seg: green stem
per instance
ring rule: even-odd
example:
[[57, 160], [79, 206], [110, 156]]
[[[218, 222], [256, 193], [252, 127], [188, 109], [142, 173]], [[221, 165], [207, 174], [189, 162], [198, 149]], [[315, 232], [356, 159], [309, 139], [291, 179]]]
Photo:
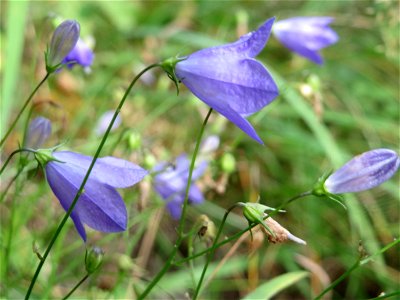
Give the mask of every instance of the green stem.
[[214, 255], [216, 247], [215, 247], [220, 235], [221, 235], [224, 224], [230, 212], [235, 208], [239, 206], [242, 206], [242, 203], [237, 203], [228, 209], [225, 213], [214, 241], [212, 248], [207, 257], [206, 263], [203, 268], [203, 270], [196, 288], [195, 294], [194, 294], [192, 299], [195, 300], [199, 295], [201, 286], [205, 276], [208, 266], [212, 259]]
[[90, 165], [82, 182], [68, 210], [59, 225], [48, 246], [43, 256], [43, 259], [40, 261], [38, 266], [32, 279], [26, 295], [24, 299], [29, 299], [29, 298], [41, 269], [45, 262], [48, 256], [64, 225], [68, 219], [72, 212], [79, 198], [83, 191], [85, 185], [94, 166], [107, 139], [113, 125], [121, 109], [122, 108], [127, 97], [137, 80], [146, 72], [150, 69], [160, 66], [158, 63], [150, 65], [143, 70], [133, 79], [122, 98], [104, 135], [98, 147]]
[[185, 196], [184, 201], [182, 205], [182, 212], [178, 228], [178, 235], [180, 238], [183, 234], [184, 227], [184, 223], [186, 216], [187, 209], [189, 198], [189, 193], [192, 181], [192, 177], [198, 152], [200, 147], [201, 141], [206, 125], [211, 114], [213, 110], [214, 109], [210, 108], [203, 122], [202, 126], [198, 135], [195, 147], [190, 166], [188, 179], [186, 187]]
[[177, 240], [174, 245], [174, 248], [169, 257], [167, 261], [163, 267], [153, 279], [142, 294], [138, 296], [139, 300], [147, 298], [146, 297], [171, 266], [180, 245], [183, 239], [184, 221], [186, 217], [186, 209], [188, 202], [189, 192], [190, 188], [195, 164], [197, 156], [200, 146], [205, 127], [212, 112], [212, 108], [210, 108], [208, 113], [205, 118], [199, 133], [197, 137], [195, 148], [193, 153], [191, 162], [189, 170], [189, 174], [185, 192], [185, 196], [184, 201], [182, 205], [182, 211], [181, 216], [178, 227], [178, 236]]
[[[258, 224], [254, 223], [256, 224], [251, 225], [235, 234], [232, 236], [217, 244], [216, 245], [202, 251], [193, 255], [180, 260], [175, 263], [176, 265], [180, 265], [190, 260], [198, 257], [208, 253], [212, 251], [214, 251], [218, 248], [238, 238], [243, 234], [254, 227], [258, 225]], [[268, 213], [268, 217], [270, 217], [278, 213], [280, 209], [284, 208], [285, 206], [295, 200], [306, 196], [311, 195], [311, 192], [305, 192], [303, 193], [298, 195], [286, 201], [281, 205], [280, 206], [270, 213]]]
[[[15, 188], [15, 192], [9, 204], [10, 206], [10, 212], [9, 227], [7, 239], [5, 247], [4, 264], [4, 278], [8, 280], [8, 272], [10, 261], [10, 254], [12, 246], [12, 240], [14, 232], [14, 218], [16, 210], [16, 199], [17, 195], [20, 191], [21, 179], [16, 182]], [[21, 173], [23, 169], [22, 166], [17, 174], [14, 178], [17, 178]]]
[[215, 250], [220, 247], [238, 238], [243, 234], [257, 225], [259, 225], [255, 223], [240, 231], [229, 238], [225, 239], [221, 242], [217, 244], [216, 244], [209, 248], [195, 254], [189, 257], [187, 257], [176, 262], [175, 265], [179, 266], [180, 265], [188, 261], [201, 256]]
[[26, 148], [21, 148], [12, 152], [7, 159], [3, 165], [0, 171], [0, 175], [1, 175], [14, 155], [21, 152], [28, 152], [35, 153], [36, 151], [32, 149]]
[[22, 108], [19, 112], [17, 116], [9, 128], [5, 135], [0, 142], [0, 148], [1, 148], [11, 132], [14, 128], [19, 119], [26, 108], [33, 97], [34, 95], [44, 82], [47, 80], [51, 73], [47, 73], [45, 76], [36, 87], [32, 92], [25, 102]]
[[396, 239], [375, 253], [363, 259], [359, 258], [348, 270], [332, 283], [320, 294], [313, 300], [316, 300], [321, 299], [326, 293], [333, 289], [341, 282], [346, 278], [356, 269], [360, 266], [361, 266], [367, 263], [371, 260], [376, 256], [382, 254], [400, 242], [400, 239]]
[[68, 299], [75, 291], [90, 275], [91, 274], [86, 274], [75, 286], [63, 299], [64, 300]]
[[23, 172], [24, 168], [25, 167], [20, 168], [18, 172], [16, 174], [10, 181], [7, 186], [4, 190], [4, 191], [1, 195], [0, 199], [0, 203], [2, 203], [9, 190], [13, 183], [19, 176], [22, 172]]

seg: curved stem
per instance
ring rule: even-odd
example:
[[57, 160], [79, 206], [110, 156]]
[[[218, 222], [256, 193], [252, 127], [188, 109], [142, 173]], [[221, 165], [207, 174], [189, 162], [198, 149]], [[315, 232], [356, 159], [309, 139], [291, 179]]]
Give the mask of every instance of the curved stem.
[[222, 231], [222, 229], [229, 214], [233, 209], [239, 206], [242, 206], [242, 203], [237, 203], [228, 209], [225, 213], [216, 236], [214, 240], [213, 247], [212, 245], [211, 250], [208, 255], [207, 258], [206, 264], [204, 265], [203, 270], [196, 288], [195, 294], [194, 294], [192, 299], [194, 300], [198, 297], [203, 280], [209, 264], [214, 255], [216, 247], [215, 247], [220, 235], [221, 235]]
[[61, 231], [72, 212], [79, 198], [82, 193], [86, 183], [93, 168], [107, 139], [113, 125], [120, 111], [124, 104], [127, 97], [137, 80], [146, 72], [150, 69], [160, 66], [158, 63], [150, 65], [143, 70], [133, 79], [122, 98], [105, 133], [98, 147], [90, 165], [82, 182], [68, 210], [64, 216], [51, 240], [43, 256], [43, 259], [39, 263], [31, 282], [26, 295], [24, 299], [29, 299], [31, 293], [41, 269], [45, 262], [47, 257], [51, 250]]
[[185, 192], [185, 196], [184, 201], [182, 205], [182, 212], [178, 228], [178, 236], [180, 237], [183, 235], [184, 223], [186, 217], [186, 213], [189, 199], [189, 194], [190, 188], [192, 181], [192, 177], [198, 152], [200, 147], [201, 141], [206, 125], [211, 114], [213, 110], [214, 109], [210, 108], [203, 122], [202, 126], [198, 135], [190, 166], [188, 179]]
[[7, 159], [3, 165], [0, 171], [0, 175], [1, 175], [14, 155], [18, 153], [26, 151], [26, 152], [30, 152], [35, 153], [36, 151], [32, 149], [26, 148], [21, 148], [12, 152]]
[[90, 276], [90, 274], [86, 274], [74, 287], [63, 299], [64, 300], [68, 299], [81, 284]]
[[16, 117], [11, 125], [5, 135], [0, 142], [0, 148], [1, 148], [11, 132], [14, 128], [19, 119], [26, 108], [33, 97], [34, 95], [44, 82], [47, 80], [51, 73], [47, 73], [45, 76], [36, 87], [29, 96], [25, 102], [23, 106]]
[[211, 114], [213, 109], [211, 107], [203, 122], [202, 126], [198, 135], [190, 166], [188, 179], [185, 192], [185, 196], [184, 201], [182, 207], [182, 212], [178, 227], [178, 236], [177, 240], [174, 245], [174, 248], [169, 256], [167, 261], [163, 267], [153, 279], [142, 294], [138, 296], [139, 300], [147, 298], [146, 297], [171, 266], [180, 245], [184, 237], [183, 236], [184, 223], [186, 215], [186, 208], [188, 204], [189, 192], [190, 188], [195, 164], [198, 152], [200, 147], [201, 141], [206, 125]]
[[217, 244], [216, 244], [209, 248], [192, 255], [192, 256], [184, 258], [176, 262], [175, 265], [179, 266], [180, 265], [188, 261], [201, 256], [215, 250], [220, 247], [240, 237], [241, 235], [250, 230], [259, 224], [255, 223], [240, 231], [229, 238], [225, 239], [221, 242]]

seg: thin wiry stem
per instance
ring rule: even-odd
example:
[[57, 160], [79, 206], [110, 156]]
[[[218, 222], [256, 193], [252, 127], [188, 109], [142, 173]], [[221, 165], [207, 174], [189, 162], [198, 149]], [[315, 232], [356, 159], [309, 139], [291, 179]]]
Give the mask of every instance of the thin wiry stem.
[[180, 245], [184, 238], [183, 230], [184, 228], [184, 223], [186, 216], [186, 209], [188, 204], [189, 192], [190, 188], [195, 164], [197, 156], [200, 146], [205, 127], [212, 112], [212, 108], [211, 107], [204, 120], [196, 141], [195, 149], [193, 153], [191, 162], [189, 170], [189, 174], [185, 193], [185, 197], [182, 208], [182, 212], [178, 228], [178, 237], [174, 245], [174, 247], [162, 269], [160, 270], [150, 283], [142, 294], [138, 296], [138, 299], [145, 299], [150, 292], [153, 288], [170, 268], [178, 250]]
[[75, 291], [77, 289], [78, 289], [81, 284], [86, 281], [86, 280], [90, 275], [91, 274], [86, 274], [74, 287], [63, 299], [64, 300], [68, 299]]
[[68, 210], [64, 216], [51, 240], [43, 256], [43, 259], [40, 261], [38, 266], [32, 279], [26, 295], [24, 299], [29, 299], [30, 295], [32, 291], [39, 274], [51, 250], [61, 231], [72, 212], [78, 200], [84, 189], [86, 183], [95, 164], [106, 141], [117, 117], [126, 100], [128, 95], [136, 82], [142, 75], [150, 69], [160, 66], [158, 63], [157, 64], [153, 64], [147, 67], [138, 74], [132, 81], [126, 91], [120, 102], [106, 131], [98, 147], [90, 165], [82, 182], [77, 192], [73, 201]]
[[47, 73], [45, 76], [36, 87], [29, 96], [25, 102], [23, 106], [16, 117], [13, 122], [10, 126], [8, 130], [5, 135], [0, 142], [0, 148], [1, 148], [8, 137], [10, 133], [11, 133], [22, 114], [26, 108], [37, 91], [46, 80], [47, 80], [51, 73]]
[[239, 202], [234, 205], [228, 209], [225, 213], [216, 236], [214, 240], [213, 247], [212, 245], [211, 250], [208, 255], [207, 258], [206, 264], [204, 265], [203, 270], [198, 283], [194, 294], [192, 299], [195, 300], [199, 295], [201, 286], [206, 272], [209, 264], [213, 258], [216, 247], [215, 247], [220, 235], [221, 235], [222, 231], [222, 229], [229, 214], [234, 208], [241, 206], [244, 204]]

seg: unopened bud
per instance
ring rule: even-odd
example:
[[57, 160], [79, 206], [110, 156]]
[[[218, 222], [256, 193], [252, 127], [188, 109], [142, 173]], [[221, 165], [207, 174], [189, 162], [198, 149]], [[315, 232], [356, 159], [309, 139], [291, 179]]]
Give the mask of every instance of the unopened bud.
[[80, 28], [79, 23], [74, 20], [66, 20], [58, 26], [53, 34], [50, 45], [47, 52], [45, 56], [46, 62], [46, 69], [48, 73], [52, 73], [57, 69], [64, 59], [74, 48], [78, 41], [80, 32]]
[[226, 153], [222, 156], [221, 161], [221, 166], [223, 171], [229, 174], [235, 171], [236, 167], [236, 161], [234, 157], [231, 153]]
[[261, 228], [268, 237], [268, 240], [272, 243], [280, 243], [284, 242], [288, 240], [291, 240], [297, 243], [306, 245], [306, 242], [290, 233], [287, 229], [282, 226], [276, 221], [270, 217], [264, 221], [268, 228], [270, 228], [274, 235], [271, 234], [264, 226], [260, 226]]
[[104, 253], [102, 249], [98, 247], [94, 247], [88, 251], [86, 249], [85, 262], [86, 271], [90, 274], [97, 270], [100, 266], [102, 263], [104, 255]]
[[31, 121], [28, 130], [25, 146], [28, 148], [37, 149], [41, 147], [43, 143], [47, 140], [51, 133], [51, 123], [47, 118], [41, 117], [37, 117]]

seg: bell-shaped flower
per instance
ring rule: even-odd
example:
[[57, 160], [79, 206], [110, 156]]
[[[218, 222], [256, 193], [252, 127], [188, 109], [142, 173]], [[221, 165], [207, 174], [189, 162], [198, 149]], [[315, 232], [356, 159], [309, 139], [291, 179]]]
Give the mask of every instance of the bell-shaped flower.
[[[175, 219], [179, 219], [181, 215], [182, 207], [184, 201], [187, 182], [189, 174], [190, 162], [185, 154], [184, 154], [176, 158], [175, 166], [172, 166], [164, 162], [159, 164], [154, 167], [153, 171], [158, 173], [154, 178], [154, 187], [156, 191], [167, 203], [166, 205], [171, 215]], [[204, 196], [198, 187], [192, 182], [189, 191], [189, 195], [188, 199], [191, 204], [198, 204], [204, 202]], [[202, 176], [207, 166], [207, 161], [202, 161], [194, 170], [192, 176], [192, 181], [196, 180], [201, 176]]]
[[[109, 110], [104, 113], [100, 118], [97, 123], [95, 127], [95, 133], [98, 137], [99, 136], [103, 135], [106, 131], [109, 125], [110, 124], [115, 112], [114, 110]], [[111, 132], [115, 130], [121, 125], [122, 121], [120, 114], [118, 114], [114, 123], [111, 129]]]
[[335, 19], [331, 17], [296, 17], [276, 22], [273, 27], [273, 33], [278, 40], [286, 47], [292, 51], [318, 64], [323, 64], [323, 57], [318, 53], [318, 51], [337, 42], [339, 38], [336, 32], [329, 27], [329, 24]]
[[[118, 232], [126, 230], [127, 224], [127, 213], [125, 205], [121, 197], [115, 188], [124, 188], [132, 186], [140, 181], [148, 172], [140, 167], [128, 161], [112, 157], [104, 157], [97, 160], [87, 181], [83, 192], [80, 196], [72, 212], [71, 217], [78, 232], [84, 241], [86, 241], [86, 233], [83, 223], [96, 230], [104, 232]], [[65, 210], [68, 210], [81, 184], [92, 161], [92, 157], [72, 152], [65, 151], [55, 152], [47, 154], [43, 151], [38, 151], [35, 156], [41, 164], [45, 166], [45, 171], [47, 180], [52, 190]]]
[[400, 159], [398, 155], [395, 151], [388, 149], [376, 149], [360, 154], [352, 159], [328, 177], [325, 181], [322, 189], [318, 190], [323, 190], [331, 194], [338, 194], [363, 191], [376, 187], [389, 179], [396, 173], [400, 165]]
[[40, 116], [35, 118], [30, 122], [27, 133], [25, 145], [28, 148], [36, 149], [40, 148], [49, 137], [51, 133], [51, 122], [47, 118], [41, 117]]
[[93, 52], [85, 42], [80, 38], [79, 38], [75, 46], [68, 54], [65, 58], [64, 57], [63, 63], [67, 64], [68, 67], [72, 68], [75, 64], [79, 64], [83, 67], [88, 68], [92, 65], [94, 58], [94, 54]]
[[165, 61], [162, 65], [164, 69], [175, 82], [180, 81], [198, 98], [227, 118], [251, 137], [260, 143], [263, 143], [252, 126], [246, 119], [246, 117], [261, 110], [278, 96], [278, 88], [268, 70], [258, 61], [253, 58], [261, 52], [269, 38], [274, 18], [271, 18], [256, 30], [243, 36], [236, 42], [220, 46], [203, 49], [183, 58], [178, 58]]
[[79, 23], [74, 20], [66, 20], [58, 26], [53, 34], [48, 50], [45, 55], [46, 64], [46, 68], [47, 72], [51, 73], [57, 70], [64, 59], [74, 48], [78, 41], [80, 32], [80, 28]]

